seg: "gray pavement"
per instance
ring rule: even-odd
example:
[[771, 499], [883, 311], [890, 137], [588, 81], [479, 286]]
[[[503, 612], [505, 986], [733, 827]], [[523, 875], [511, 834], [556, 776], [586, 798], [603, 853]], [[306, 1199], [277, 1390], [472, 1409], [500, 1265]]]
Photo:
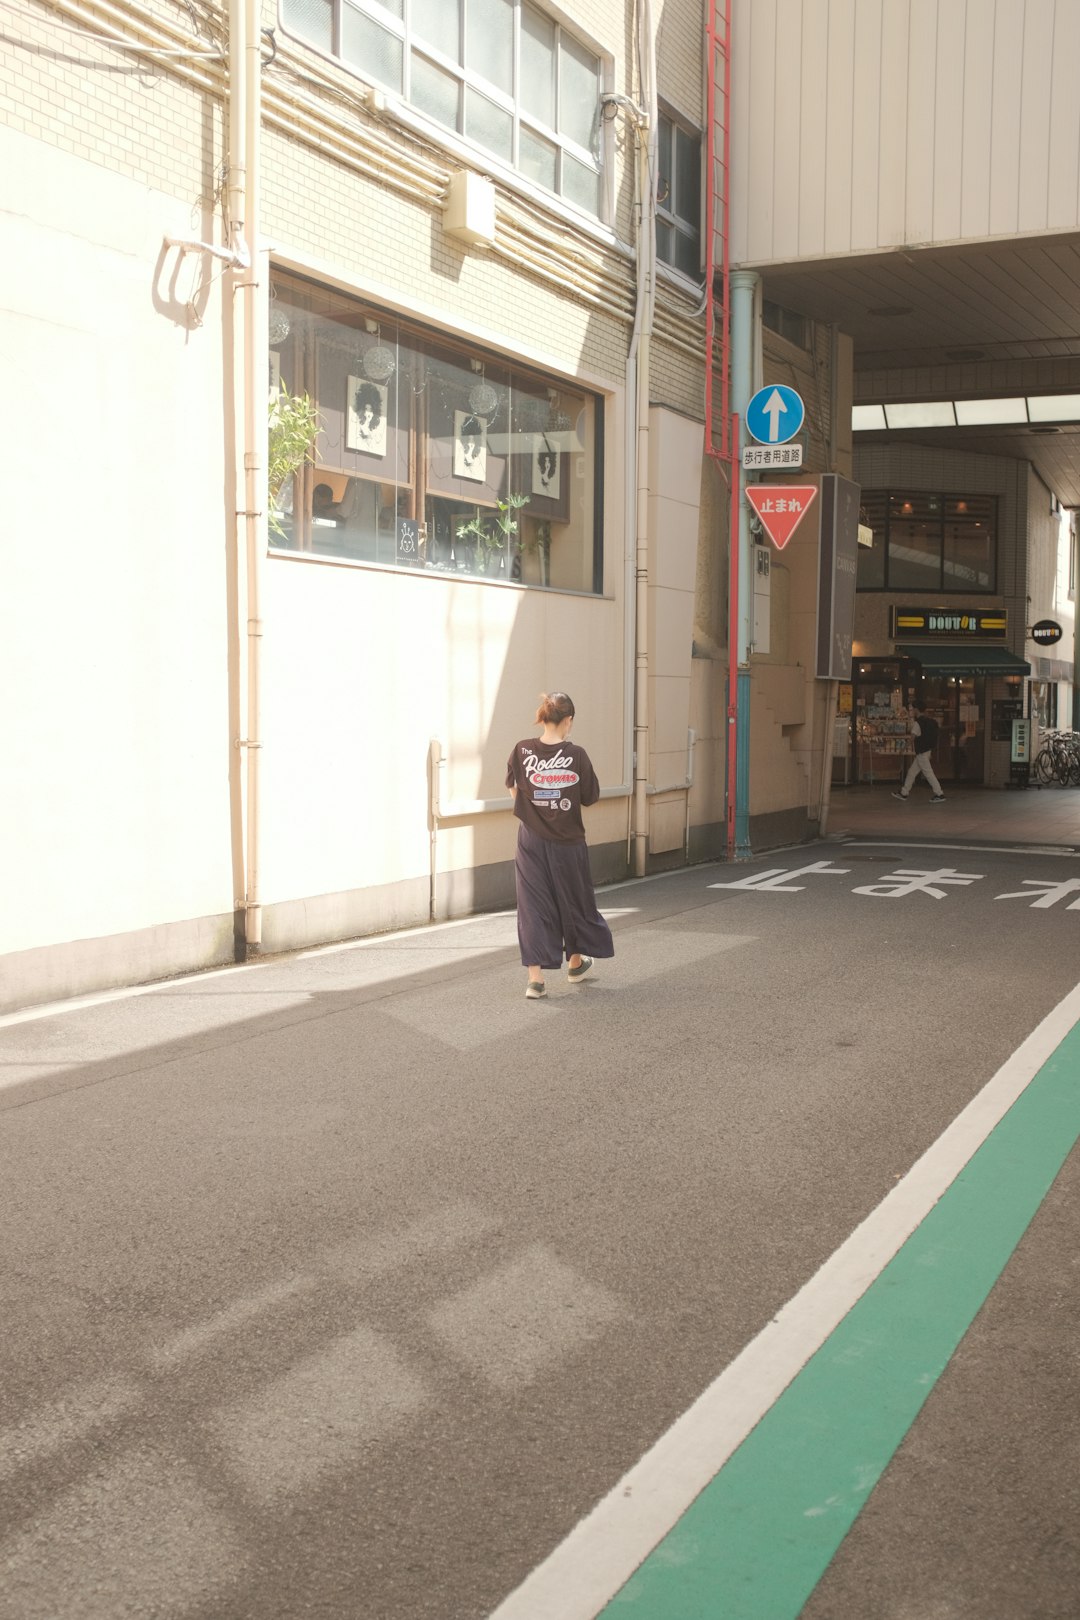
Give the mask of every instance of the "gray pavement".
[[[835, 1250], [1077, 979], [1079, 912], [996, 897], [1073, 877], [1072, 855], [876, 849], [888, 828], [864, 826], [862, 837], [614, 888], [602, 896], [618, 949], [596, 981], [525, 1003], [511, 917], [493, 917], [204, 976], [53, 1014], [0, 1021], [0, 1185], [4, 1186], [0, 1364], [0, 1616], [5, 1620], [110, 1620], [123, 1615], [256, 1620], [312, 1615], [354, 1620], [481, 1620], [541, 1560]], [[1075, 1339], [1075, 1157], [807, 1610], [816, 1619], [1057, 1616], [1062, 1592], [1080, 1590], [1080, 1542], [1068, 1463], [1071, 1415], [1061, 1416]], [[1042, 1548], [1046, 1582], [1026, 1609], [996, 1605], [980, 1572], [1004, 1569], [1008, 1517], [1015, 1548]], [[968, 873], [942, 898], [866, 894], [900, 865]], [[773, 890], [709, 887], [818, 863], [831, 868]], [[920, 1052], [912, 1036], [915, 1005], [933, 1033]], [[921, 1509], [928, 1459], [939, 1511]], [[927, 819], [956, 808], [895, 805]], [[1001, 1578], [1008, 1605], [1024, 1582]]]
[[892, 798], [896, 783], [833, 788], [827, 829], [830, 836], [894, 836], [923, 840], [944, 837], [975, 843], [1021, 844], [1080, 849], [1080, 789], [1051, 786], [993, 790], [945, 784], [946, 802], [932, 806], [926, 786], [920, 779], [906, 804]]

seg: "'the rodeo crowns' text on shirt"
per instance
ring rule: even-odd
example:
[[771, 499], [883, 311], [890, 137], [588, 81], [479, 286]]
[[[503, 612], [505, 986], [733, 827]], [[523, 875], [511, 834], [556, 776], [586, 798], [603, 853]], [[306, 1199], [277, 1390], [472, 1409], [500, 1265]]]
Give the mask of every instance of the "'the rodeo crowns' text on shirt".
[[582, 842], [586, 839], [580, 809], [599, 800], [600, 786], [586, 751], [570, 739], [546, 744], [530, 737], [516, 744], [508, 760], [506, 786], [517, 786], [513, 813], [532, 831], [545, 838], [567, 842]]

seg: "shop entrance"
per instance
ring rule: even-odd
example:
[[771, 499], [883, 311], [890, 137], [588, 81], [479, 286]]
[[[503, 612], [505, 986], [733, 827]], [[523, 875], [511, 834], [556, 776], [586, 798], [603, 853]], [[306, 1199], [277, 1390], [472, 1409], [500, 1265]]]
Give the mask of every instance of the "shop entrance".
[[943, 784], [981, 784], [985, 779], [986, 676], [967, 674], [920, 674], [907, 659], [858, 659], [854, 667], [850, 781], [865, 783], [902, 781], [913, 755], [907, 710], [913, 705], [931, 715], [939, 725], [939, 736], [930, 758], [936, 775]]
[[986, 677], [971, 675], [926, 675], [916, 682], [913, 701], [936, 719], [940, 728], [938, 742], [932, 753], [932, 764], [939, 781], [957, 783], [980, 783], [984, 780]]

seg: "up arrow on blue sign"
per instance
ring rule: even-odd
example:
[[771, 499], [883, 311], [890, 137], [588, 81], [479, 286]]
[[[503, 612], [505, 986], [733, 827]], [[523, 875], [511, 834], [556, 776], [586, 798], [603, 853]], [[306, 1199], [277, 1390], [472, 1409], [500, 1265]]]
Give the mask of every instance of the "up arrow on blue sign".
[[754, 439], [763, 444], [779, 444], [787, 442], [799, 431], [804, 420], [805, 411], [802, 399], [792, 388], [784, 385], [772, 385], [759, 390], [751, 397], [745, 412], [746, 427]]

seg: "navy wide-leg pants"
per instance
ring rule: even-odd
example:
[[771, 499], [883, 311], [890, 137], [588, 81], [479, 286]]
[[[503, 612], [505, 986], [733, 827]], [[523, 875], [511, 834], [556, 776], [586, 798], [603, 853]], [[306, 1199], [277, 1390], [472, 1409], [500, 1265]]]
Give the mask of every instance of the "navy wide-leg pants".
[[515, 870], [517, 898], [517, 928], [523, 966], [538, 965], [545, 970], [558, 970], [565, 958], [578, 954], [601, 958], [614, 957], [614, 947], [610, 929], [597, 910], [586, 843], [564, 843], [542, 838], [519, 823]]

